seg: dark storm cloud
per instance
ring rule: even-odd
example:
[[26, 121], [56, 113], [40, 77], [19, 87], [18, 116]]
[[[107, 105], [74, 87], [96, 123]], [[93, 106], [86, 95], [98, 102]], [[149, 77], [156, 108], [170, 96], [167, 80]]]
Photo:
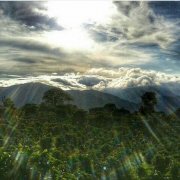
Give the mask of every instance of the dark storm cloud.
[[59, 25], [57, 23], [55, 18], [48, 17], [48, 15], [44, 13], [47, 9], [45, 7], [43, 2], [21, 2], [17, 1], [19, 2], [0, 2], [0, 8], [4, 16], [8, 16], [8, 17], [25, 25], [33, 30], [62, 30], [63, 28]]
[[64, 53], [59, 49], [61, 48], [53, 48], [48, 45], [44, 44], [41, 43], [37, 41], [27, 40], [21, 40], [14, 38], [16, 39], [0, 39], [0, 46], [3, 47], [13, 47], [17, 49], [18, 48], [22, 50], [26, 50], [27, 51], [43, 53], [55, 55], [56, 56], [65, 57], [65, 53]]
[[15, 61], [24, 63], [29, 64], [35, 64], [37, 61], [35, 59], [31, 58], [14, 58], [13, 60]]

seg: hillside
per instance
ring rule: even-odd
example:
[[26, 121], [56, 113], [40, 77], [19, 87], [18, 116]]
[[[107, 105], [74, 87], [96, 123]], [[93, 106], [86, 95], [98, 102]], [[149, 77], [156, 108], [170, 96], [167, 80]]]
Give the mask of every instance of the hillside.
[[[103, 92], [95, 90], [66, 90], [72, 97], [74, 101], [70, 103], [77, 105], [80, 108], [87, 110], [94, 107], [101, 107], [108, 103], [112, 103], [119, 107], [123, 107], [131, 111], [135, 111], [139, 108], [141, 101], [141, 97], [144, 93], [148, 91], [152, 91], [156, 93], [156, 95], [158, 102], [156, 109], [158, 111], [162, 111], [167, 113], [171, 113], [180, 107], [180, 97], [169, 90], [168, 89], [156, 86], [145, 87], [138, 87], [115, 90], [109, 89]], [[54, 87], [41, 83], [25, 83], [27, 84], [16, 85], [8, 87], [0, 88], [0, 99], [2, 100], [3, 97], [10, 97], [14, 102], [17, 107], [20, 107], [28, 103], [32, 103], [37, 104], [41, 103], [44, 92]]]
[[[137, 104], [129, 102], [130, 101], [123, 100], [117, 97], [110, 94], [105, 93], [93, 90], [81, 90], [83, 91], [77, 90], [70, 90], [66, 92], [68, 93], [72, 96], [73, 100], [73, 102], [72, 103], [83, 109], [87, 109], [95, 107], [99, 107], [103, 106], [108, 103], [113, 103], [118, 107], [123, 107], [127, 109], [132, 111], [136, 110], [137, 106]], [[28, 84], [16, 85], [4, 88], [1, 89], [0, 94], [0, 100], [4, 97], [10, 97], [14, 102], [17, 107], [20, 107], [28, 103], [30, 103], [39, 104], [42, 100], [43, 94], [49, 89], [54, 87], [50, 86], [40, 83], [26, 83]]]
[[85, 109], [89, 109], [95, 107], [101, 107], [108, 103], [112, 103], [116, 105], [116, 106], [120, 108], [123, 107], [126, 109], [133, 111], [137, 109], [137, 104], [135, 103], [130, 102], [126, 100], [121, 99], [116, 96], [109, 94], [98, 91], [92, 90], [85, 90], [81, 91], [77, 90], [69, 90], [71, 91], [66, 91], [73, 97], [74, 101], [74, 104], [81, 108]]
[[180, 107], [180, 97], [177, 90], [177, 92], [174, 92], [170, 90], [172, 89], [165, 87], [167, 86], [139, 86], [141, 87], [136, 87], [121, 89], [106, 89], [105, 91], [106, 93], [110, 93], [122, 99], [127, 100], [134, 103], [139, 104], [141, 103], [141, 97], [145, 92], [150, 91], [155, 92], [158, 102], [156, 108], [158, 111], [162, 111], [168, 113], [170, 113]]

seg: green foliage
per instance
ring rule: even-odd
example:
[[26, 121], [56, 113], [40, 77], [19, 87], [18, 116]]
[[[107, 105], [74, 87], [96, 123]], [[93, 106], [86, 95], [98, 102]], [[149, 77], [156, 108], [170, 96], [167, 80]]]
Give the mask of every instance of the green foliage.
[[51, 89], [45, 92], [43, 98], [44, 102], [49, 105], [54, 106], [61, 105], [65, 103], [66, 101], [70, 101], [73, 99], [69, 96], [71, 95], [69, 95], [62, 90], [58, 88], [54, 88], [52, 89]]
[[5, 98], [3, 101], [3, 103], [4, 107], [13, 108], [14, 106], [14, 105], [13, 101], [9, 98]]
[[38, 106], [35, 104], [27, 104], [23, 106], [22, 111], [25, 115], [25, 116], [29, 117], [30, 116], [34, 117], [33, 116], [37, 115], [38, 111]]
[[[9, 105], [5, 107], [4, 113], [0, 122], [0, 179], [4, 180], [9, 179], [21, 180], [28, 179], [32, 180], [41, 179], [53, 179], [57, 180], [62, 179], [120, 179], [128, 180], [165, 179], [170, 179], [175, 180], [180, 178], [179, 169], [180, 163], [179, 148], [180, 150], [179, 127], [180, 118], [174, 114], [167, 115], [153, 111], [144, 114], [138, 113], [131, 113], [124, 109], [119, 109], [112, 104], [105, 105], [104, 107], [91, 109], [89, 113], [72, 105], [64, 104], [66, 98], [55, 101], [50, 99], [58, 96], [50, 93], [42, 104], [38, 105], [29, 104], [19, 109]], [[153, 108], [155, 104], [154, 95], [150, 96], [151, 103], [145, 101], [149, 98], [149, 94], [148, 98], [144, 98], [144, 106], [151, 105]]]
[[52, 139], [50, 137], [47, 137], [40, 139], [40, 145], [42, 149], [50, 149], [52, 145]]

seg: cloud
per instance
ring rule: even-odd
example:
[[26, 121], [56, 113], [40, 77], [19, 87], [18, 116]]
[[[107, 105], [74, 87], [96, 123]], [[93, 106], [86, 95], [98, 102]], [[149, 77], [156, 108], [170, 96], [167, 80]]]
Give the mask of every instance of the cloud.
[[164, 52], [171, 48], [172, 51], [173, 44], [177, 42], [180, 30], [178, 24], [180, 20], [172, 21], [172, 19], [165, 18], [163, 15], [155, 13], [154, 10], [149, 2], [141, 2], [119, 1], [115, 1], [114, 4], [116, 8], [112, 16], [106, 23], [102, 24], [97, 23], [85, 24], [84, 27], [88, 32], [90, 36], [101, 48], [102, 59], [107, 59], [111, 64], [115, 66], [122, 65], [141, 65], [151, 63], [155, 59], [159, 62], [159, 56], [165, 56]]
[[31, 58], [15, 58], [12, 60], [19, 62], [21, 62], [27, 64], [32, 64], [36, 63], [35, 59]]
[[110, 42], [114, 42], [118, 40], [119, 38], [112, 33], [108, 32], [106, 28], [104, 26], [95, 24], [85, 24], [84, 27], [85, 28], [88, 30], [90, 36], [96, 41], [101, 43]]
[[110, 78], [110, 82], [109, 80], [108, 83], [97, 85], [99, 89], [100, 88], [112, 88], [110, 87], [117, 88], [127, 88], [140, 86], [157, 85], [164, 83], [168, 83], [171, 82], [176, 83], [180, 83], [180, 77], [163, 73], [150, 70], [145, 70], [138, 68], [126, 68], [122, 67], [117, 70], [113, 69], [107, 70], [109, 69], [100, 68], [96, 69], [92, 69], [87, 72], [87, 74], [91, 75], [94, 74], [108, 78]]
[[92, 87], [99, 84], [103, 82], [106, 82], [106, 79], [104, 77], [96, 75], [84, 75], [86, 76], [81, 76], [78, 81], [78, 83], [82, 84], [88, 87]]
[[43, 32], [39, 31], [31, 31], [25, 26], [16, 21], [9, 18], [4, 16], [0, 21], [0, 55], [0, 70], [1, 72], [21, 74], [22, 73], [37, 73], [57, 71], [66, 71], [66, 69], [71, 69], [78, 71], [82, 71], [82, 69], [86, 69], [87, 65], [88, 57], [84, 54], [80, 52], [69, 52], [65, 49], [59, 46], [55, 43], [48, 41], [48, 37], [44, 36]]
[[57, 74], [44, 75], [30, 76], [24, 76], [16, 77], [12, 78], [7, 76], [6, 80], [0, 80], [0, 86], [2, 87], [9, 86], [17, 84], [22, 84], [30, 82], [39, 82], [54, 86], [59, 87], [65, 90], [74, 89], [84, 90], [89, 88], [101, 91], [105, 91], [111, 93], [116, 93], [120, 90], [130, 88], [137, 87], [160, 86], [169, 85], [171, 89], [177, 93], [180, 89], [180, 76], [170, 75], [170, 74], [153, 71], [144, 70], [139, 68], [125, 68], [123, 67], [118, 69], [113, 69], [95, 68], [91, 69], [84, 73], [66, 73], [61, 75]]
[[34, 30], [61, 30], [63, 29], [57, 22], [55, 18], [47, 17], [49, 16], [45, 13], [47, 9], [46, 8], [43, 2], [1, 2], [0, 4], [1, 14], [21, 23], [27, 26], [29, 29]]
[[[139, 2], [119, 1], [114, 3], [114, 8], [111, 17], [107, 18], [107, 22], [98, 22], [94, 21], [90, 23], [87, 22], [83, 27], [78, 27], [83, 31], [70, 30], [64, 29], [58, 24], [56, 19], [48, 16], [47, 8], [43, 2], [0, 2], [0, 72], [21, 74], [26, 73], [36, 74], [54, 72], [67, 72], [71, 71], [76, 72], [84, 72], [91, 68], [115, 68], [123, 66], [130, 67], [143, 67], [150, 68], [166, 72], [170, 69], [178, 71], [179, 49], [179, 35], [180, 29], [178, 25], [179, 19], [176, 12], [176, 20], [166, 18], [163, 13], [160, 13], [150, 2]], [[93, 83], [88, 82], [87, 78], [82, 80], [82, 83], [90, 86], [97, 85], [95, 80], [90, 78]], [[91, 42], [87, 49], [83, 49], [83, 43], [88, 42], [89, 38]], [[143, 83], [149, 82], [149, 79], [144, 77], [143, 80], [139, 79]], [[74, 49], [67, 48], [72, 43]], [[52, 39], [46, 34], [52, 34]], [[59, 39], [63, 39], [58, 45]], [[83, 38], [84, 34], [88, 36]], [[171, 59], [168, 61], [165, 59]]]
[[[157, 44], [159, 47], [164, 48], [170, 44], [174, 41], [175, 41], [173, 32], [174, 28], [176, 28], [175, 24], [168, 20], [163, 18], [163, 16], [159, 16], [154, 13], [153, 9], [150, 8], [148, 2], [138, 2], [133, 3], [127, 2], [118, 2], [116, 3], [119, 9], [124, 9], [124, 8], [128, 9], [128, 13], [121, 13], [124, 11], [119, 11], [119, 13], [117, 16], [118, 20], [116, 19], [113, 24], [115, 27], [120, 29], [124, 37], [125, 37], [129, 40], [128, 43], [133, 44], [133, 43], [152, 44]], [[128, 7], [130, 8], [125, 8]]]
[[[128, 44], [135, 44], [135, 42], [138, 47], [138, 44], [155, 44], [162, 48], [166, 47], [174, 41], [175, 41], [173, 34], [174, 34], [173, 30], [177, 30], [175, 24], [170, 21], [165, 20], [162, 16], [159, 16], [154, 13], [153, 9], [150, 8], [148, 2], [134, 2], [124, 1], [126, 2], [118, 1], [113, 2], [117, 8], [117, 12], [113, 15], [112, 20], [103, 26], [100, 26], [95, 24], [88, 27], [91, 35], [100, 42], [100, 40], [95, 37], [102, 33], [106, 33], [106, 37], [113, 37], [114, 41], [117, 41], [117, 44], [121, 45]], [[106, 38], [107, 42], [113, 38]], [[106, 40], [102, 39], [101, 41], [103, 42]]]
[[33, 52], [35, 51], [49, 54], [58, 55], [62, 56], [63, 54], [62, 52], [61, 54], [60, 48], [54, 48], [47, 44], [39, 43], [41, 42], [33, 40], [26, 38], [28, 39], [21, 38], [17, 38], [5, 39], [1, 38], [0, 41], [0, 46], [6, 46], [22, 49], [28, 51], [33, 51]]

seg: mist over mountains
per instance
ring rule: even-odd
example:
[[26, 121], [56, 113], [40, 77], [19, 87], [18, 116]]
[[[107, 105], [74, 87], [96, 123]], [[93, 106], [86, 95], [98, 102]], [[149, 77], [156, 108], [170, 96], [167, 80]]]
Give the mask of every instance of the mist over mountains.
[[[131, 111], [137, 111], [141, 104], [141, 97], [144, 93], [148, 91], [152, 91], [156, 93], [156, 95], [158, 102], [156, 109], [159, 111], [163, 111], [167, 113], [173, 112], [175, 110], [180, 107], [180, 96], [172, 92], [168, 89], [164, 87], [158, 86], [145, 86], [143, 87], [134, 87], [122, 89], [116, 89], [112, 90], [108, 89], [101, 91], [91, 89], [87, 90], [66, 90], [66, 92], [72, 96], [73, 100], [71, 103], [74, 104], [80, 108], [87, 110], [91, 108], [97, 107], [101, 107], [108, 103], [113, 103], [119, 108], [124, 108]], [[54, 87], [49, 85], [41, 83], [27, 83], [19, 85], [15, 85], [8, 87], [2, 87], [0, 90], [0, 99], [2, 100], [3, 97], [10, 97], [14, 102], [17, 107], [20, 107], [28, 103], [38, 104], [42, 102], [42, 97], [45, 92]]]
[[41, 102], [44, 93], [52, 87], [56, 87], [68, 92], [72, 96], [74, 100], [74, 104], [81, 108], [86, 109], [103, 106], [108, 103], [114, 103], [118, 107], [123, 107], [131, 111], [134, 111], [138, 109], [141, 103], [141, 97], [145, 92], [150, 91], [155, 92], [158, 100], [157, 109], [158, 111], [171, 112], [180, 107], [180, 98], [179, 94], [180, 90], [180, 77], [175, 75], [167, 74], [150, 70], [146, 70], [138, 68], [125, 68], [121, 67], [123, 68], [115, 69], [93, 68], [86, 72], [82, 74], [78, 73], [67, 73], [61, 74], [55, 73], [43, 75], [5, 75], [1, 76], [0, 83], [0, 98], [4, 97], [9, 97], [15, 102], [16, 106], [20, 107], [27, 103], [35, 103], [37, 104]]
[[[127, 100], [123, 100], [116, 96], [106, 93], [94, 90], [67, 90], [66, 92], [72, 96], [73, 100], [71, 103], [76, 105], [80, 108], [88, 110], [89, 109], [95, 107], [101, 107], [108, 103], [112, 103], [116, 104], [116, 106], [120, 108], [123, 107], [132, 111], [136, 110], [137, 108], [137, 104], [130, 102]], [[1, 88], [0, 93], [0, 98], [6, 97], [10, 97], [14, 102], [17, 107], [20, 107], [28, 103], [31, 103], [38, 104], [42, 102], [42, 98], [45, 92], [54, 87], [45, 84], [39, 83], [28, 83], [20, 85], [16, 85], [4, 88]]]

